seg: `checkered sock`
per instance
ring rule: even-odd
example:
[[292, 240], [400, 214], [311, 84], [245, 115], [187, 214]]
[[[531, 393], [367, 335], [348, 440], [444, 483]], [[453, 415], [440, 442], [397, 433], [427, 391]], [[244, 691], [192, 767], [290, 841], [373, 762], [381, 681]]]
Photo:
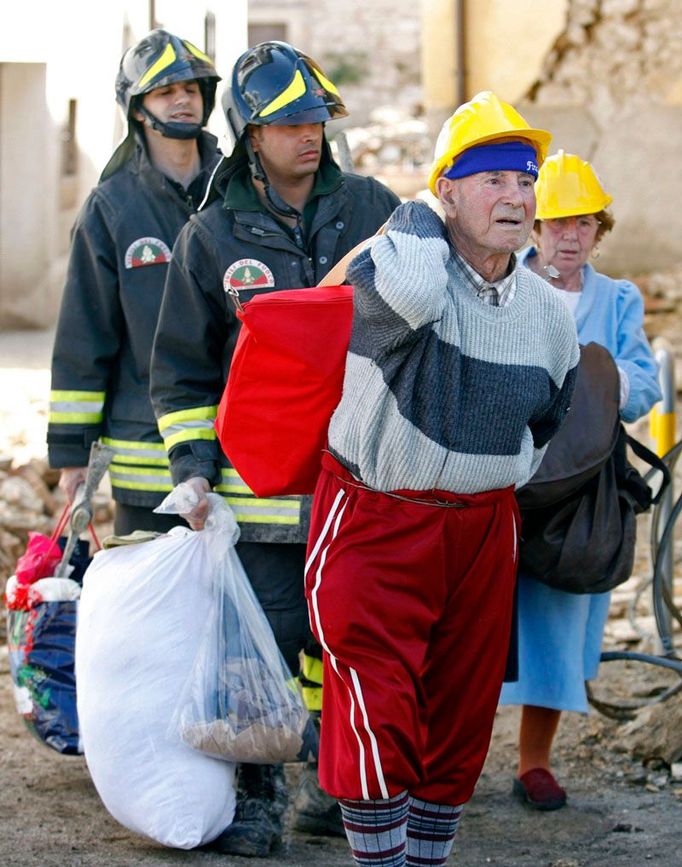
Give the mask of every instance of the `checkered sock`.
[[430, 803], [410, 796], [407, 829], [407, 867], [442, 867], [446, 862], [451, 851], [462, 811], [462, 807]]
[[363, 801], [359, 800], [339, 800], [345, 829], [355, 863], [361, 867], [405, 867], [405, 847], [408, 807], [408, 796], [406, 792], [386, 800]]

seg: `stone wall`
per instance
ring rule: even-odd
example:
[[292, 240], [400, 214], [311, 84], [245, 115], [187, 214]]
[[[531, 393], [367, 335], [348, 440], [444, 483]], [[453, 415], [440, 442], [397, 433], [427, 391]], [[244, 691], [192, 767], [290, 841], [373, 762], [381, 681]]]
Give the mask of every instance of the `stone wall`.
[[330, 79], [337, 85], [352, 116], [347, 123], [358, 125], [367, 123], [374, 108], [381, 106], [397, 106], [414, 112], [421, 110], [422, 96], [420, 81], [421, 8], [419, 0], [349, 0], [341, 3], [336, 0], [278, 0], [249, 0], [249, 24], [286, 24], [286, 38], [298, 48], [307, 52], [319, 62]]
[[601, 132], [608, 132], [611, 122], [625, 112], [632, 115], [653, 105], [682, 105], [682, 6], [678, 0], [571, 0], [568, 4], [566, 26], [546, 58], [538, 78], [528, 95], [538, 106], [583, 106]]
[[592, 160], [614, 201], [612, 210], [617, 220], [615, 231], [603, 244], [600, 267], [612, 273], [645, 271], [672, 266], [682, 260], [682, 232], [680, 146], [682, 139], [682, 6], [678, 0], [569, 0], [565, 27], [547, 56], [522, 108], [535, 124], [545, 124], [554, 134], [553, 150], [561, 146]]

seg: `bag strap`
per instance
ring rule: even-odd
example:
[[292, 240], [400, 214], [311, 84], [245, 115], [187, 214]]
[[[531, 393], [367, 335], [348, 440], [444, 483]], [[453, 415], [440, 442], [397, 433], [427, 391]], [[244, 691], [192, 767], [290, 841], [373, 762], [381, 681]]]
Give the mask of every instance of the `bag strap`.
[[58, 540], [68, 520], [70, 513], [71, 504], [67, 502], [64, 507], [60, 516], [50, 537], [50, 548], [45, 551], [44, 552], [37, 565], [38, 570], [42, 568], [53, 545], [58, 545]]
[[642, 443], [630, 435], [626, 433], [626, 441], [636, 456], [652, 467], [652, 469], [660, 472], [662, 476], [662, 482], [656, 494], [651, 501], [653, 505], [658, 504], [661, 498], [663, 493], [671, 482], [671, 477], [669, 469], [661, 458]]
[[[60, 536], [64, 530], [70, 514], [71, 508], [71, 503], [67, 503], [64, 508], [50, 538], [52, 543], [56, 543]], [[87, 528], [97, 551], [102, 550], [102, 545], [95, 530], [93, 522], [89, 522]]]
[[50, 538], [51, 542], [56, 543], [62, 532], [66, 524], [70, 514], [71, 504], [67, 502], [57, 522]]
[[[317, 287], [344, 285], [346, 277], [346, 271], [350, 263], [370, 242], [376, 235], [383, 234], [384, 228], [383, 225], [375, 235], [362, 241], [356, 245], [338, 261], [322, 279], [318, 282]], [[237, 317], [243, 321], [244, 307], [241, 302], [237, 290], [231, 287], [226, 290], [226, 294], [230, 297], [234, 306]]]
[[102, 550], [102, 545], [95, 531], [94, 526], [91, 521], [88, 525], [88, 530], [97, 550], [98, 551]]

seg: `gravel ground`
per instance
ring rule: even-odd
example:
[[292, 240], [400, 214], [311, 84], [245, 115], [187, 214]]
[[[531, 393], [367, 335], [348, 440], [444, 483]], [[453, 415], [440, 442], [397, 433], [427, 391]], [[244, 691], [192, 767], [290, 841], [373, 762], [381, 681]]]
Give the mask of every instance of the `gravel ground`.
[[[540, 815], [511, 798], [516, 718], [516, 709], [503, 708], [498, 715], [490, 754], [474, 797], [465, 812], [456, 848], [448, 863], [462, 867], [479, 867], [489, 864], [510, 867], [640, 867], [649, 862], [661, 867], [676, 867], [680, 864], [679, 847], [682, 800], [671, 785], [655, 785], [656, 776], [619, 750], [617, 726], [598, 717], [565, 716], [560, 733], [556, 769], [570, 796], [566, 809]], [[0, 862], [7, 867], [143, 867], [235, 865], [274, 863], [298, 867], [353, 865], [344, 839], [314, 838], [289, 832], [283, 848], [267, 859], [242, 859], [201, 852], [186, 852], [166, 850], [122, 828], [109, 816], [94, 790], [83, 758], [61, 756], [31, 738], [14, 710], [5, 654], [0, 662], [0, 832], [2, 851]], [[287, 767], [293, 789], [297, 774], [297, 766]]]

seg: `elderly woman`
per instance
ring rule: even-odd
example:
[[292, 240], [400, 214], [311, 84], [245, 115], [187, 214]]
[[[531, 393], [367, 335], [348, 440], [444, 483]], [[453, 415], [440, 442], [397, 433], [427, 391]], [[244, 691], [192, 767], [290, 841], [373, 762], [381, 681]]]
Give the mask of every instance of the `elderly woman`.
[[[605, 192], [592, 166], [578, 156], [560, 151], [543, 163], [536, 186], [537, 202], [536, 221], [531, 238], [534, 244], [519, 256], [522, 264], [549, 281], [574, 315], [580, 344], [597, 343], [609, 350], [616, 363], [620, 379], [620, 412], [622, 420], [630, 423], [645, 414], [660, 398], [656, 364], [643, 329], [643, 301], [637, 286], [626, 280], [614, 280], [596, 271], [587, 261], [591, 254], [596, 259], [598, 242], [615, 224], [607, 209], [613, 198]], [[519, 741], [519, 763], [513, 793], [540, 811], [558, 809], [566, 803], [566, 794], [550, 771], [550, 752], [562, 711], [588, 711], [585, 683], [597, 674], [603, 632], [611, 594], [580, 595], [559, 591], [523, 573], [519, 575], [519, 680], [504, 685], [501, 703], [522, 705]]]

